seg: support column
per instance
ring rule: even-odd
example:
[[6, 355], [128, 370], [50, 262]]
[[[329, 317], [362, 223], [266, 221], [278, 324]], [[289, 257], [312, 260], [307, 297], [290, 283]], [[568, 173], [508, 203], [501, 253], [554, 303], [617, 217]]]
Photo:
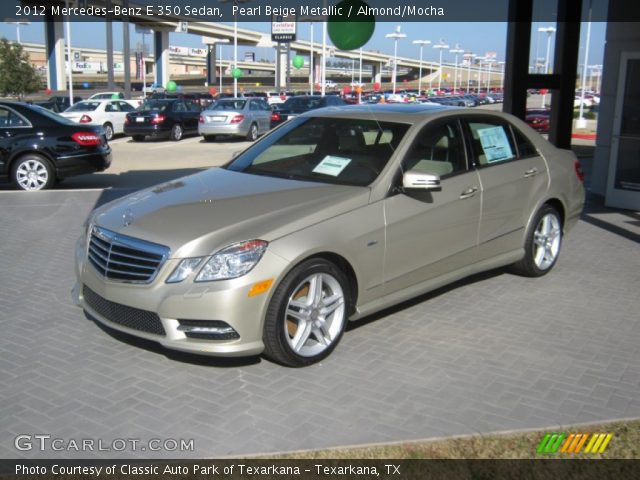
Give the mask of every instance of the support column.
[[107, 19], [106, 24], [106, 57], [107, 79], [107, 90], [115, 90], [114, 71], [114, 61], [113, 38], [113, 29], [111, 20]]
[[530, 51], [530, 44], [533, 0], [510, 1], [508, 15], [509, 19], [507, 35], [507, 43], [505, 69], [503, 111], [510, 113], [524, 120], [526, 112], [527, 92], [529, 77], [529, 56], [521, 53]]
[[314, 93], [316, 90], [316, 85], [319, 85], [321, 82], [321, 67], [322, 57], [321, 53], [314, 53], [314, 70], [313, 83]]
[[155, 84], [165, 87], [170, 75], [169, 66], [169, 31], [154, 31], [154, 49], [155, 71]]
[[[129, 28], [130, 24], [127, 17], [123, 22], [122, 26], [123, 28], [123, 53], [124, 75], [124, 93], [126, 98], [131, 98], [131, 74], [130, 41]], [[124, 0], [125, 7], [128, 7], [128, 0]]]
[[45, 26], [46, 59], [47, 63], [47, 88], [54, 90], [62, 90], [66, 89], [65, 84], [65, 70], [64, 36], [63, 21], [55, 21], [53, 16], [48, 15], [46, 19]]
[[208, 86], [215, 86], [217, 79], [216, 71], [217, 66], [216, 49], [216, 44], [208, 44], [207, 46], [208, 50], [207, 55], [207, 82]]
[[277, 87], [281, 90], [285, 90], [287, 83], [287, 48], [285, 44], [280, 44], [279, 49], [277, 52], [276, 79], [276, 83]]

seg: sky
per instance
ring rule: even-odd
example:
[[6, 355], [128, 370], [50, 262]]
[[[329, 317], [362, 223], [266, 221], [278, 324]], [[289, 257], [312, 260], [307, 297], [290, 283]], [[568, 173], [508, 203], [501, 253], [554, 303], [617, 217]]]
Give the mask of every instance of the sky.
[[[502, 22], [449, 23], [441, 22], [418, 23], [414, 22], [394, 23], [378, 22], [372, 37], [363, 48], [393, 54], [393, 42], [385, 38], [385, 34], [393, 32], [398, 24], [408, 37], [398, 42], [398, 56], [419, 58], [419, 47], [412, 44], [412, 40], [431, 40], [435, 45], [441, 38], [453, 48], [457, 44], [460, 48], [482, 56], [489, 52], [496, 52], [498, 60], [505, 60], [507, 24]], [[89, 23], [80, 22], [71, 24], [72, 47], [105, 48], [106, 42], [106, 28], [104, 22]], [[605, 22], [592, 22], [588, 65], [602, 64], [606, 26]], [[532, 37], [530, 58], [544, 58], [546, 54], [546, 35], [537, 32], [538, 27], [555, 26], [553, 22], [534, 22], [532, 28]], [[20, 27], [21, 40], [25, 42], [44, 43], [44, 26], [40, 22]], [[198, 35], [170, 33], [170, 45], [192, 47], [202, 47], [202, 38]], [[243, 58], [245, 51], [254, 51], [257, 58], [273, 59], [273, 49], [251, 47], [239, 48], [239, 57]], [[16, 40], [16, 26], [0, 22], [0, 37]], [[263, 22], [259, 23], [241, 22], [238, 27], [270, 33], [270, 24]], [[114, 22], [114, 48], [119, 51], [122, 47], [122, 27], [120, 23]], [[300, 22], [298, 26], [298, 39], [309, 40], [310, 36], [309, 23]], [[424, 60], [438, 61], [439, 52], [427, 45], [422, 52]], [[583, 63], [586, 40], [586, 24], [583, 23], [579, 64]], [[314, 25], [314, 42], [321, 43], [322, 36], [319, 24]], [[132, 48], [141, 41], [141, 36], [134, 33], [132, 28], [130, 38]], [[454, 55], [445, 51], [443, 55], [444, 62], [453, 62]], [[223, 46], [223, 58], [230, 58], [232, 49]], [[553, 59], [553, 37], [550, 58]]]

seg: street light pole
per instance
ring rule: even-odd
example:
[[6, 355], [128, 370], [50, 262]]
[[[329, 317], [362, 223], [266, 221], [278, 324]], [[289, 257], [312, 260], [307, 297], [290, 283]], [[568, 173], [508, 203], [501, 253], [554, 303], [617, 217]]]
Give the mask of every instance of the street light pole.
[[468, 58], [467, 73], [467, 92], [465, 93], [469, 94], [470, 92], [470, 86], [471, 66], [472, 62], [476, 55], [470, 52], [469, 53], [464, 55]]
[[16, 26], [16, 39], [18, 44], [21, 44], [21, 40], [20, 29], [21, 25], [28, 25], [32, 22], [28, 21], [14, 20], [9, 20], [11, 21], [7, 21], [4, 23], [11, 24], [15, 24]]
[[458, 56], [460, 53], [464, 53], [464, 50], [460, 48], [458, 44], [456, 44], [455, 48], [450, 50], [450, 53], [454, 53], [455, 55], [454, 79], [454, 95], [457, 90], [458, 88]]
[[[69, 16], [67, 15], [66, 27], [67, 43], [68, 70], [68, 87], [70, 106], [74, 106], [73, 97], [73, 88], [72, 71], [71, 36], [71, 32], [70, 28], [71, 20]], [[65, 6], [67, 7], [67, 11], [69, 11], [69, 1], [65, 0]]]
[[576, 128], [586, 128], [587, 122], [584, 116], [584, 103], [586, 84], [586, 80], [588, 64], [589, 54], [590, 41], [591, 29], [592, 7], [592, 1], [590, 0], [589, 4], [588, 17], [586, 41], [583, 71], [582, 74], [582, 87], [580, 100], [579, 113], [579, 117], [576, 123]]
[[400, 32], [401, 27], [398, 25], [394, 33], [386, 34], [386, 38], [390, 38], [394, 39], [394, 59], [393, 63], [392, 84], [392, 91], [394, 95], [396, 92], [396, 87], [397, 65], [397, 52], [398, 40], [401, 39], [406, 38], [406, 34]]
[[438, 91], [441, 91], [442, 81], [442, 69], [443, 65], [442, 64], [442, 60], [443, 50], [445, 49], [449, 49], [449, 45], [444, 43], [444, 39], [440, 39], [439, 43], [432, 46], [434, 48], [439, 50], [439, 74], [438, 87]]
[[309, 69], [310, 91], [310, 95], [313, 95], [314, 91], [314, 37], [313, 22], [310, 22], [310, 58]]
[[412, 43], [420, 46], [419, 53], [420, 51], [419, 74], [418, 96], [422, 95], [421, 85], [422, 81], [423, 59], [423, 47], [426, 45], [430, 45], [432, 41], [428, 40], [414, 40]]
[[[545, 68], [544, 73], [547, 74], [549, 73], [549, 67], [551, 39], [551, 35], [556, 32], [556, 28], [550, 26], [548, 27], [539, 27], [538, 32], [547, 34], [547, 47], [545, 61]], [[544, 108], [546, 99], [546, 92], [542, 97], [542, 108]]]

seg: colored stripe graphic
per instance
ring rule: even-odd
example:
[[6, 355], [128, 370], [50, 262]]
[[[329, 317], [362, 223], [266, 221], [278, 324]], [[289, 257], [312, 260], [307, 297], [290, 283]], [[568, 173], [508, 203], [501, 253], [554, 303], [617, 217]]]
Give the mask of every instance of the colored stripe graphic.
[[[559, 453], [568, 454], [591, 453], [589, 454], [603, 453], [606, 449], [613, 436], [613, 433], [573, 433], [569, 434], [552, 432], [554, 433], [546, 433], [537, 448], [537, 454], [552, 454]], [[586, 442], [586, 448], [582, 450]]]

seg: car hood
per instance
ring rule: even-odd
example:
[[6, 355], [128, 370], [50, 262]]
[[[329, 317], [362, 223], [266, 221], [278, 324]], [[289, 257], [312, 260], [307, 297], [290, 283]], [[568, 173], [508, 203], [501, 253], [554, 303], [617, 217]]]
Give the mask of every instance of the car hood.
[[254, 175], [215, 168], [197, 174], [172, 181], [134, 193], [98, 208], [92, 217], [92, 223], [115, 232], [167, 246], [171, 249], [171, 257], [178, 258], [207, 255], [234, 242], [252, 239], [272, 240], [367, 204], [369, 200], [370, 190], [366, 187], [339, 186]]

